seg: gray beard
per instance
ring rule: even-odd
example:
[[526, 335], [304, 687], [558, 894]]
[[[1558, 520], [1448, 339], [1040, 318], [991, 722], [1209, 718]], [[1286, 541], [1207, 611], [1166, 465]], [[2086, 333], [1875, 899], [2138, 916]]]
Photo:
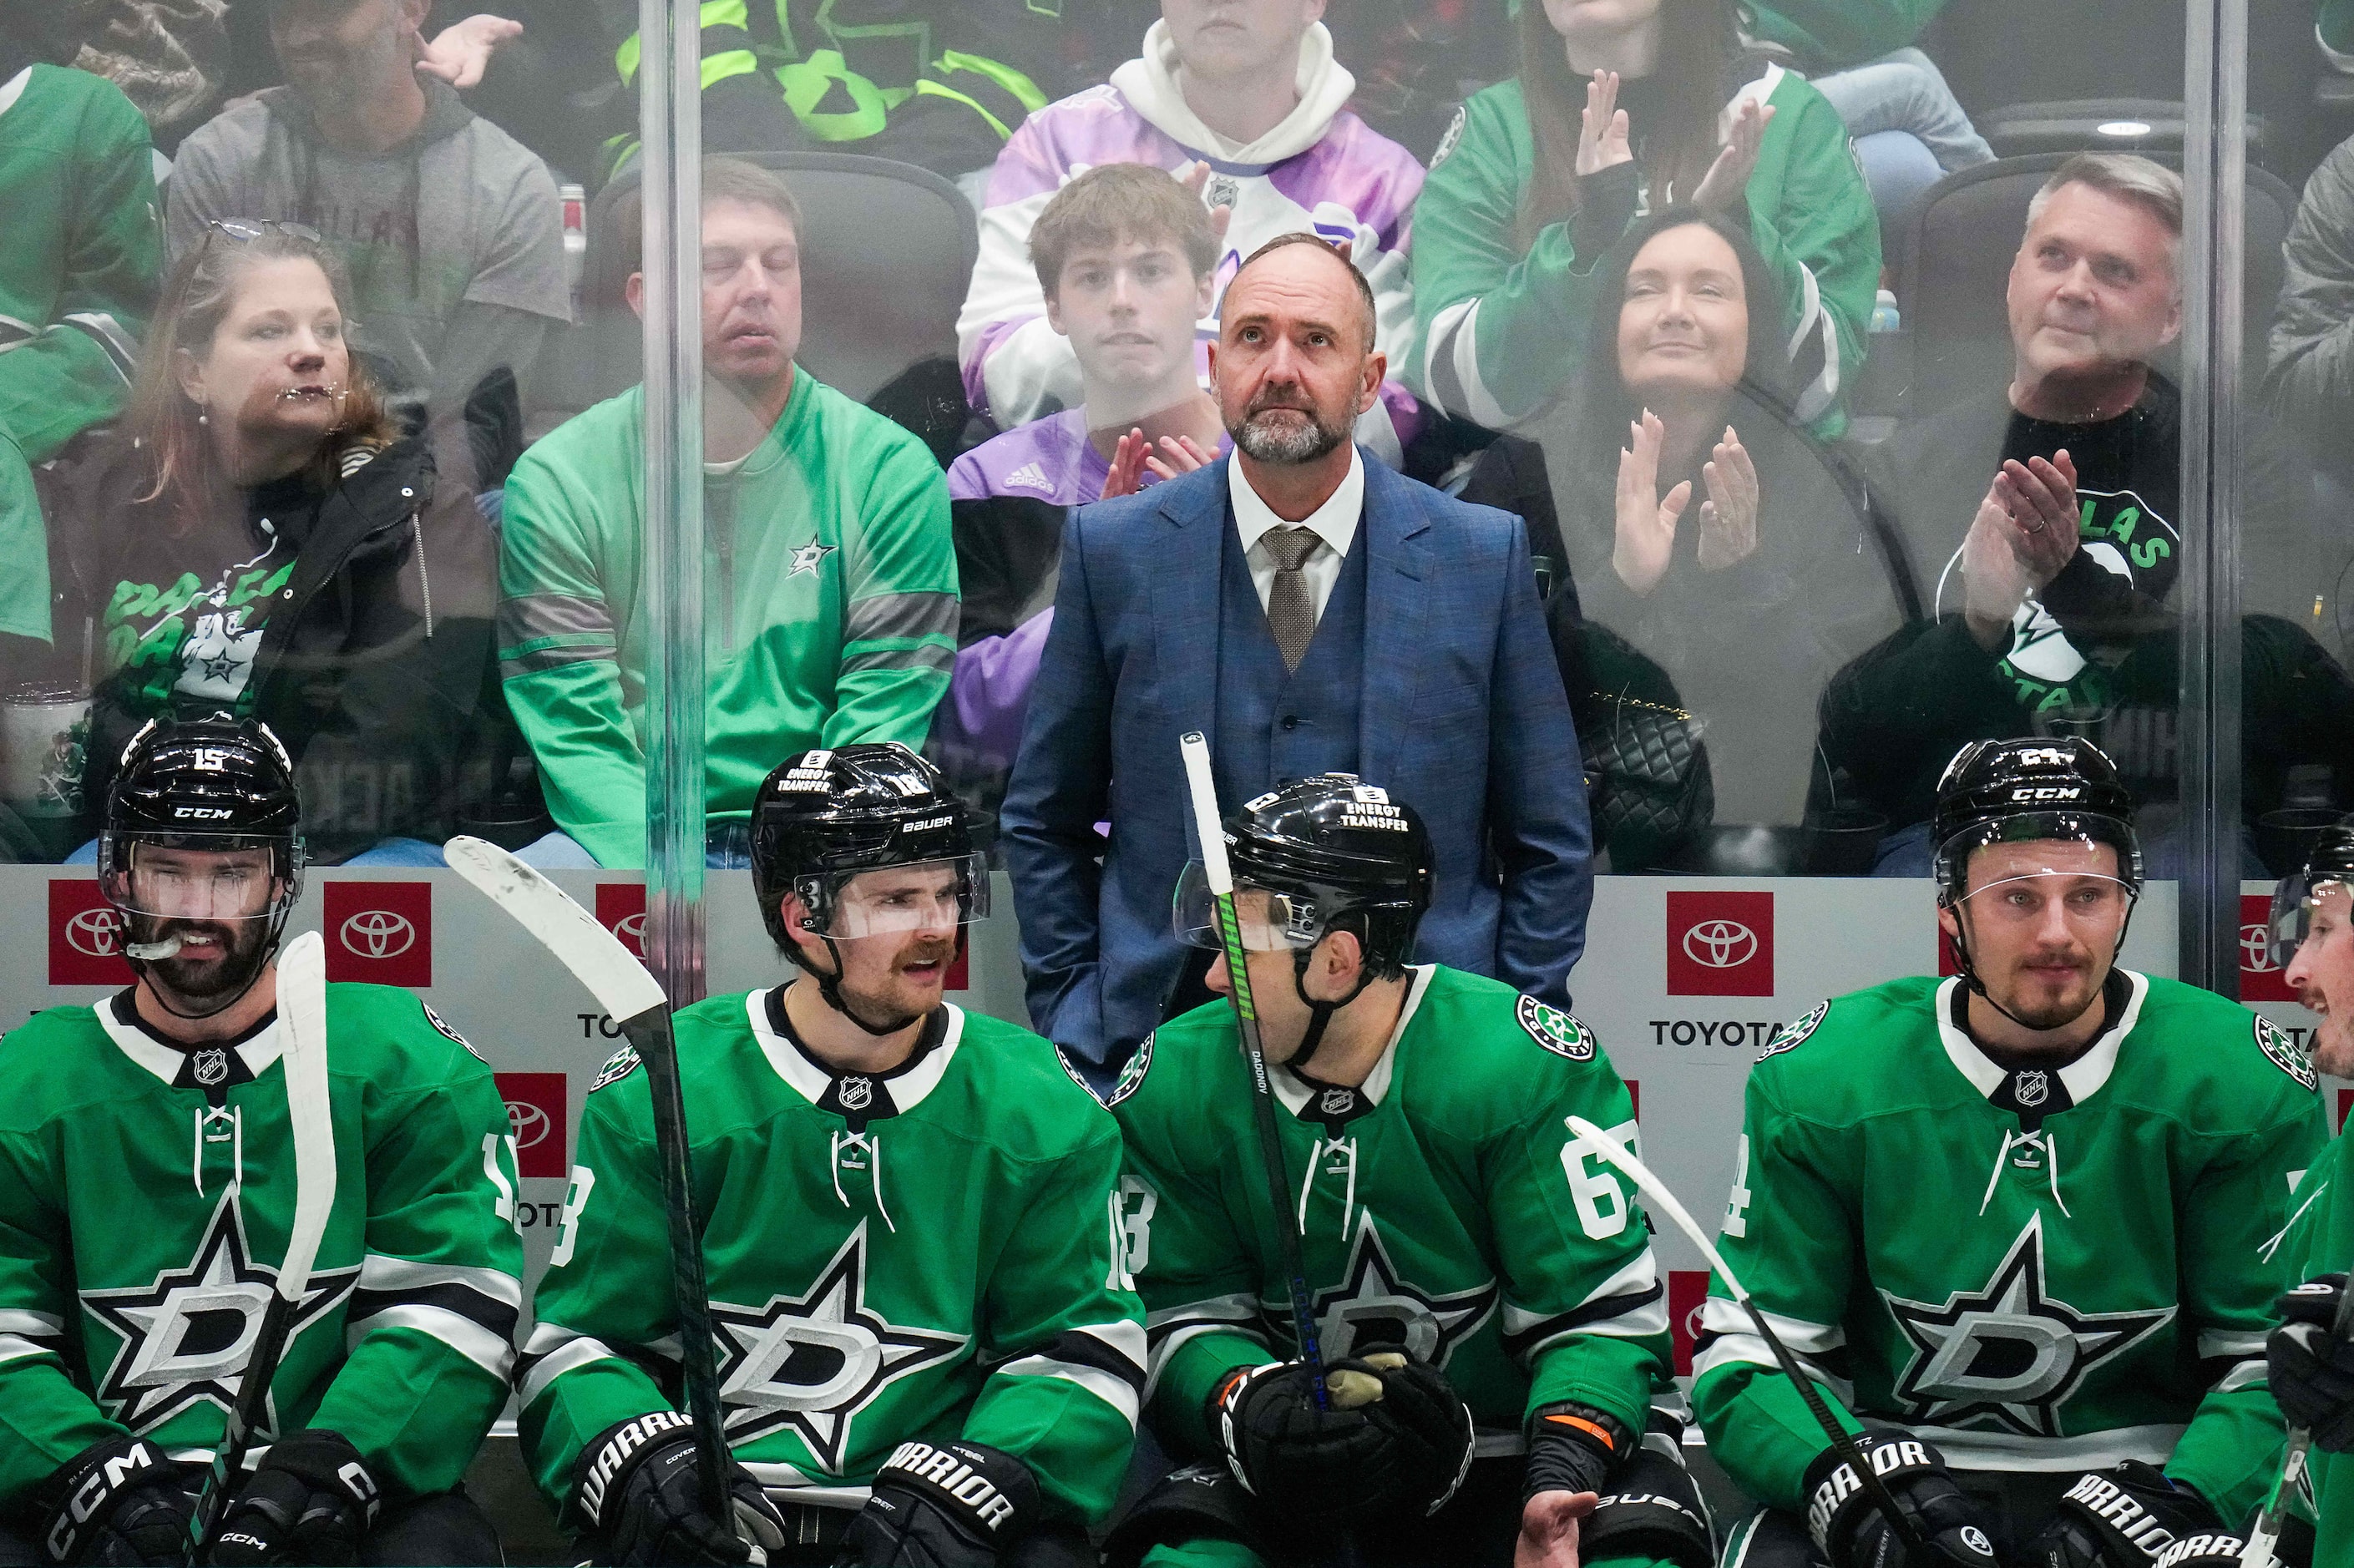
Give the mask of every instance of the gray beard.
[[1229, 432], [1238, 449], [1256, 461], [1273, 464], [1297, 465], [1313, 461], [1337, 450], [1351, 435], [1350, 428], [1331, 426], [1311, 414], [1305, 428], [1286, 424], [1280, 427], [1260, 424], [1258, 415], [1252, 415]]

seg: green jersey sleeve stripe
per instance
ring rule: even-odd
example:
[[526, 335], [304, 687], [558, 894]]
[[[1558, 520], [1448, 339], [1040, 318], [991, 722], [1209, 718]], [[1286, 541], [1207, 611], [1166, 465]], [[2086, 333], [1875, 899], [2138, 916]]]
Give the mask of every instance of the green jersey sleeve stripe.
[[518, 1368], [522, 1375], [518, 1391], [518, 1408], [528, 1408], [539, 1400], [559, 1377], [599, 1361], [626, 1361], [600, 1340], [543, 1322], [535, 1329]]
[[408, 1304], [388, 1307], [366, 1318], [349, 1322], [346, 1328], [346, 1349], [355, 1351], [363, 1340], [378, 1330], [406, 1329], [419, 1332], [450, 1348], [503, 1383], [508, 1383], [515, 1357], [510, 1341], [459, 1312], [438, 1307]]
[[841, 673], [848, 675], [873, 670], [905, 671], [932, 671], [946, 674], [952, 670], [956, 656], [954, 648], [934, 644], [928, 644], [913, 648], [873, 650], [848, 654], [841, 662]]
[[63, 1336], [65, 1327], [63, 1319], [58, 1316], [25, 1309], [0, 1309], [0, 1332], [37, 1338]]
[[1263, 1346], [1267, 1342], [1255, 1298], [1245, 1291], [1153, 1312], [1147, 1316], [1148, 1355], [1145, 1396], [1149, 1399], [1174, 1353], [1186, 1342], [1204, 1334], [1217, 1332], [1238, 1333]]
[[41, 1344], [28, 1339], [11, 1334], [0, 1333], [0, 1363], [29, 1357], [59, 1355], [58, 1346]]
[[1140, 1411], [1139, 1387], [1127, 1377], [1096, 1367], [1036, 1355], [1012, 1361], [996, 1370], [999, 1376], [1037, 1376], [1062, 1380], [1086, 1390], [1121, 1415], [1132, 1430], [1136, 1425]]
[[878, 595], [853, 601], [848, 608], [844, 634], [845, 643], [898, 638], [914, 639], [935, 635], [955, 636], [959, 623], [959, 599], [956, 593], [913, 591]]

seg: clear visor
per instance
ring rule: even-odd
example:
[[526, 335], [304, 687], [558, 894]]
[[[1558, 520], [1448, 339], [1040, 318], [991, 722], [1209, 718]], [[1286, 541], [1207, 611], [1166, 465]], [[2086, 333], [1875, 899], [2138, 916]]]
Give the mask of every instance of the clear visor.
[[2034, 927], [2045, 922], [2055, 904], [2071, 922], [2095, 927], [2122, 924], [2137, 897], [2133, 887], [2115, 876], [2060, 866], [2013, 868], [1981, 884], [1977, 881], [1958, 903], [1967, 905], [1978, 920]]
[[292, 902], [300, 885], [278, 874], [279, 850], [268, 842], [234, 835], [175, 834], [170, 847], [139, 840], [109, 837], [101, 841], [99, 881], [105, 899], [125, 913], [159, 918], [217, 923], [272, 917]]
[[[1245, 950], [1268, 952], [1311, 948], [1322, 932], [1321, 916], [1314, 899], [1237, 883], [1235, 888], [1236, 911]], [[1181, 941], [1194, 947], [1222, 951], [1214, 903], [1202, 862], [1189, 862], [1181, 876], [1172, 903], [1172, 931]]]
[[[829, 934], [841, 940], [928, 931], [949, 932], [989, 915], [989, 880], [983, 857], [977, 853], [854, 874], [833, 894]], [[811, 886], [803, 890], [804, 902], [815, 903]]]
[[2286, 969], [2313, 930], [2317, 896], [2335, 888], [2344, 895], [2354, 895], [2354, 888], [2334, 878], [2310, 884], [2302, 870], [2279, 881], [2273, 896], [2268, 927], [2272, 963], [2276, 969]]

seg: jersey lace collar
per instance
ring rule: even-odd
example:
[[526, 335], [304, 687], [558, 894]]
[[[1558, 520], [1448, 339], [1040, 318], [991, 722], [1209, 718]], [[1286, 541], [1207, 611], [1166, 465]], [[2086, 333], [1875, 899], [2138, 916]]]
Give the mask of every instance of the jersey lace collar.
[[[746, 999], [747, 1017], [755, 1037], [774, 1072], [813, 1107], [863, 1121], [880, 1114], [904, 1114], [921, 1103], [940, 1083], [960, 1044], [966, 1014], [957, 1004], [943, 1002], [934, 1021], [928, 1021], [909, 1060], [886, 1074], [840, 1074], [813, 1058], [795, 1037], [777, 1025], [782, 1015], [784, 986], [752, 991]], [[881, 1112], [877, 1100], [890, 1108]]]
[[135, 988], [126, 988], [93, 1008], [101, 1026], [124, 1054], [168, 1086], [212, 1090], [260, 1077], [282, 1054], [282, 1039], [274, 1008], [237, 1039], [187, 1044], [170, 1040], [139, 1016], [134, 1003]]
[[[2119, 968], [2112, 972], [2127, 983], [2122, 1006], [2113, 1005], [2108, 1025], [2082, 1056], [2055, 1071], [2071, 1105], [2081, 1105], [2102, 1088], [2113, 1074], [2124, 1039], [2133, 1032], [2148, 990], [2147, 978]], [[1950, 1062], [1981, 1096], [1992, 1098], [2012, 1081], [2012, 1072], [1993, 1060], [1954, 1022], [1957, 992], [1964, 980], [1955, 976], [1941, 983], [1933, 1004], [1940, 1038]]]
[[1397, 1022], [1384, 1048], [1363, 1083], [1352, 1090], [1332, 1088], [1320, 1083], [1305, 1082], [1284, 1065], [1267, 1075], [1278, 1100], [1291, 1115], [1308, 1119], [1322, 1119], [1321, 1116], [1310, 1111], [1311, 1104], [1329, 1093], [1348, 1094], [1377, 1108], [1391, 1085], [1397, 1046], [1412, 1022], [1435, 971], [1436, 965], [1409, 966], [1411, 983]]

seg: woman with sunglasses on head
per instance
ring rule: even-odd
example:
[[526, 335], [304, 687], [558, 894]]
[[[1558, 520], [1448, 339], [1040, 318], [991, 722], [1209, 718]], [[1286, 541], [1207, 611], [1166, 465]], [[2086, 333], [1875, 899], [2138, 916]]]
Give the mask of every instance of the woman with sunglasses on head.
[[1518, 11], [1519, 74], [1471, 96], [1434, 157], [1416, 214], [1412, 267], [1418, 334], [1404, 358], [1407, 381], [1420, 396], [1490, 429], [1513, 429], [1546, 410], [1571, 382], [1585, 353], [1585, 328], [1595, 313], [1598, 264], [1639, 214], [1686, 204], [1744, 225], [1776, 283], [1797, 418], [1826, 439], [1844, 430], [1843, 397], [1860, 366], [1882, 265], [1879, 223], [1838, 112], [1800, 76], [1745, 48], [1732, 0], [1523, 0]]
[[86, 649], [93, 696], [86, 796], [102, 799], [116, 758], [141, 725], [160, 715], [256, 716], [272, 726], [305, 776], [306, 830], [314, 857], [330, 863], [439, 863], [437, 843], [452, 831], [464, 766], [504, 722], [491, 660], [496, 546], [462, 488], [440, 486], [425, 445], [399, 433], [346, 341], [344, 273], [311, 229], [266, 220], [219, 219], [174, 269], [146, 345], [126, 422], [66, 474], [69, 552], [59, 638]]

